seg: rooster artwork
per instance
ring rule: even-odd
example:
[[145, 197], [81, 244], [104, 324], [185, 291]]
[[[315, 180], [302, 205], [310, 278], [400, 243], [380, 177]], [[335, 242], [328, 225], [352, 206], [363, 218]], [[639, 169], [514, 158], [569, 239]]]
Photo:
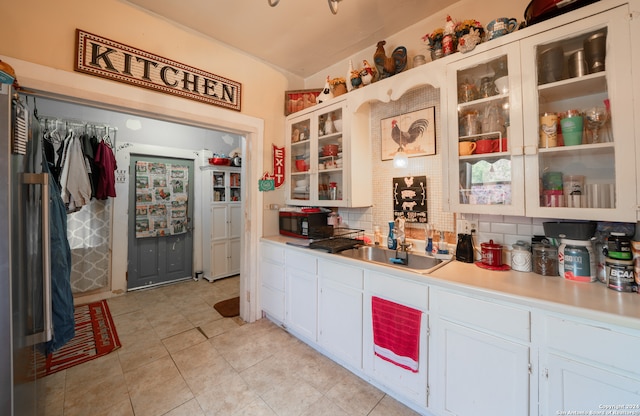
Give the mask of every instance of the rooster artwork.
[[374, 62], [378, 72], [379, 79], [383, 79], [392, 76], [401, 72], [406, 68], [407, 62], [407, 51], [405, 47], [402, 46], [396, 47], [392, 53], [391, 57], [387, 57], [384, 47], [386, 41], [378, 41], [376, 51], [374, 54]]
[[417, 119], [410, 125], [408, 131], [402, 131], [399, 126], [397, 120], [392, 120], [391, 125], [391, 136], [394, 142], [398, 144], [397, 152], [404, 152], [406, 145], [414, 143], [416, 139], [422, 136], [427, 129], [429, 124], [426, 119]]
[[436, 125], [435, 120], [435, 107], [430, 107], [419, 110], [394, 116], [380, 120], [380, 125], [382, 160], [388, 160], [393, 159], [396, 154], [400, 152], [406, 153], [408, 157], [432, 155], [436, 154], [435, 129]]

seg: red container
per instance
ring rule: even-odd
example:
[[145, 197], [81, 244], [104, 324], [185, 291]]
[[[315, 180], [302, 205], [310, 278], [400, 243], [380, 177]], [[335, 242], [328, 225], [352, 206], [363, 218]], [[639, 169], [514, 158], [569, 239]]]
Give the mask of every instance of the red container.
[[329, 144], [323, 146], [323, 156], [337, 156], [339, 147], [335, 144]]
[[492, 239], [487, 243], [481, 243], [481, 249], [482, 263], [489, 266], [498, 267], [502, 266], [502, 246], [499, 244], [494, 244]]
[[231, 159], [227, 158], [214, 157], [210, 158], [209, 159], [209, 164], [214, 165], [226, 166], [230, 165]]
[[308, 170], [309, 168], [309, 167], [304, 159], [299, 159], [295, 161], [296, 169], [300, 172], [304, 172]]

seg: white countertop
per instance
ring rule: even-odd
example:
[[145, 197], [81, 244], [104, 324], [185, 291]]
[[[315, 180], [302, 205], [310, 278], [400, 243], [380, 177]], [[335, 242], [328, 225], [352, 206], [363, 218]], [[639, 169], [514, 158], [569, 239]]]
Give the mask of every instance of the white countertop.
[[[505, 300], [560, 313], [567, 313], [588, 319], [594, 319], [634, 329], [640, 329], [640, 294], [615, 291], [598, 282], [589, 283], [570, 281], [557, 276], [544, 276], [530, 272], [504, 271], [494, 271], [483, 269], [473, 264], [464, 263], [453, 260], [428, 275], [399, 270], [392, 267], [381, 266], [387, 274], [396, 274], [400, 277], [424, 282], [432, 285], [500, 298]], [[282, 244], [307, 245], [308, 240], [277, 236], [263, 237], [263, 240]], [[362, 261], [326, 253], [320, 250], [311, 251], [320, 257], [338, 259], [350, 263]], [[376, 265], [371, 262], [366, 265]]]

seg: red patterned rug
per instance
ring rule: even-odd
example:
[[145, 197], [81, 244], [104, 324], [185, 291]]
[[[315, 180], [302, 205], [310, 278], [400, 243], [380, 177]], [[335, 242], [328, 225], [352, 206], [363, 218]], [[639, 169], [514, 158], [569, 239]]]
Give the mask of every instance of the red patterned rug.
[[57, 351], [46, 357], [45, 375], [52, 374], [105, 355], [121, 347], [119, 339], [106, 300], [98, 302], [76, 306], [74, 311], [75, 323], [75, 337]]

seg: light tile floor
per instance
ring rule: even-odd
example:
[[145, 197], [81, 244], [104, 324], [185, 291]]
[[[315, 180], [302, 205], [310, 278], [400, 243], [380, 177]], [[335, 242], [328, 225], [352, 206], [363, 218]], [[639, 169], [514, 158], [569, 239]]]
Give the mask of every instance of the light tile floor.
[[47, 416], [137, 416], [272, 415], [291, 416], [342, 415], [402, 416], [416, 413], [309, 347], [266, 319], [247, 324], [238, 318], [222, 318], [211, 305], [239, 294], [239, 280], [238, 276], [212, 282], [192, 280], [148, 290], [131, 292], [108, 301], [122, 345], [116, 352], [47, 377], [43, 380], [47, 391]]

